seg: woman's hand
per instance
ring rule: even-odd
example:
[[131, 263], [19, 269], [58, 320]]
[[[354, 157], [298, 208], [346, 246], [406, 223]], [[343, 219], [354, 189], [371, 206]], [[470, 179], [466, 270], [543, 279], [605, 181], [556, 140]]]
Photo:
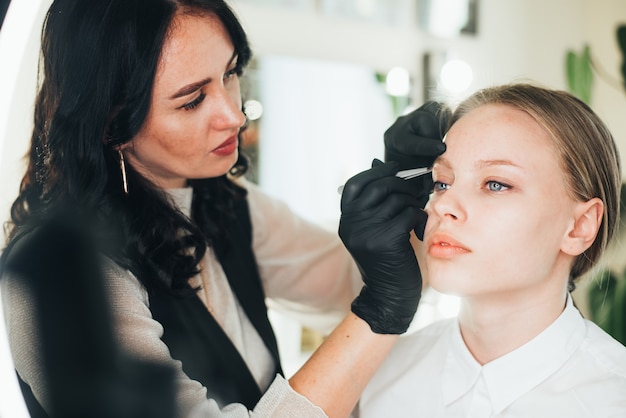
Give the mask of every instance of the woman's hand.
[[345, 185], [342, 196], [339, 235], [360, 269], [365, 286], [352, 305], [352, 312], [367, 322], [373, 331], [380, 334], [400, 334], [405, 332], [414, 316], [421, 294], [422, 283], [421, 274], [413, 248], [410, 243], [410, 231], [416, 227], [422, 229], [426, 221], [426, 214], [421, 210], [418, 198], [420, 191], [406, 181], [395, 176], [399, 166], [396, 162], [385, 163], [375, 160], [372, 168], [354, 176]]

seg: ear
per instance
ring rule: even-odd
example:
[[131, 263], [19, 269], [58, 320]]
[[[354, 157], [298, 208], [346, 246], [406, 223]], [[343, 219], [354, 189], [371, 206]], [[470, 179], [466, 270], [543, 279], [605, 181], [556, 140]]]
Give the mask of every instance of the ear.
[[574, 210], [574, 222], [564, 239], [561, 247], [562, 251], [573, 256], [581, 254], [592, 245], [596, 237], [603, 219], [604, 209], [604, 203], [598, 198], [594, 198], [586, 202], [579, 202]]

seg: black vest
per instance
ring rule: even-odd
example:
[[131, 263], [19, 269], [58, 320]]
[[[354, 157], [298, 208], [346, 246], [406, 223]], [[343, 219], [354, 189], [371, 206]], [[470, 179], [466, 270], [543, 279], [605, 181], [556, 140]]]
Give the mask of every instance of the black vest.
[[[190, 297], [178, 298], [162, 290], [155, 290], [150, 296], [150, 309], [154, 318], [164, 326], [163, 340], [168, 347], [173, 358], [181, 361], [184, 372], [191, 378], [197, 380], [208, 389], [207, 396], [216, 400], [221, 407], [230, 403], [240, 403], [252, 410], [263, 394], [237, 350], [196, 294]], [[234, 293], [243, 309], [274, 358], [276, 366], [276, 373], [282, 373], [276, 340], [268, 318], [264, 292], [252, 247], [252, 229], [247, 202], [244, 198], [235, 207], [235, 218], [228, 226], [231, 243], [229, 249], [218, 257]], [[13, 251], [13, 244], [2, 253], [0, 271], [7, 267], [8, 271], [22, 272], [26, 268], [26, 275], [34, 278], [47, 276], [54, 273], [55, 269], [51, 272], [49, 262], [41, 262], [32, 254], [47, 254], [54, 240], [33, 246], [32, 242], [42, 241], [16, 239], [13, 243], [26, 241], [21, 250]], [[34, 397], [28, 385], [19, 379], [24, 398], [32, 417], [48, 417]], [[64, 256], [70, 260], [82, 260], [80, 256], [74, 256], [76, 248], [83, 248], [72, 239], [69, 254]], [[67, 268], [71, 263], [63, 263], [57, 275], [61, 277], [67, 276]], [[83, 276], [90, 277], [97, 276], [99, 272], [88, 271]], [[62, 235], [53, 231], [50, 235], [54, 238]], [[71, 300], [84, 300], [83, 295]], [[67, 310], [74, 309], [72, 304]]]
[[[197, 295], [181, 298], [175, 297], [163, 290], [156, 290], [150, 296], [150, 309], [155, 320], [161, 323], [164, 328], [163, 340], [168, 347], [173, 358], [181, 361], [184, 372], [191, 378], [200, 382], [208, 389], [207, 397], [216, 400], [221, 407], [230, 403], [242, 403], [252, 410], [259, 400], [262, 394], [246, 364], [230, 340]], [[252, 228], [246, 199], [242, 199], [237, 205], [235, 212], [237, 218], [230, 222], [228, 230], [231, 244], [226, 252], [218, 256], [232, 289], [241, 306], [273, 356], [276, 364], [276, 373], [282, 373], [276, 339], [268, 319], [265, 296], [252, 247]]]

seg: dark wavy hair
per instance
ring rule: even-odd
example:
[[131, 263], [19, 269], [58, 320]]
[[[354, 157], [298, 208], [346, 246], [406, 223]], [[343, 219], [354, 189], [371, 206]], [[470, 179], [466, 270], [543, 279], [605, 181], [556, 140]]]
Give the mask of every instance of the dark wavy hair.
[[[116, 147], [131, 140], [141, 128], [148, 114], [157, 65], [174, 16], [184, 14], [215, 16], [224, 24], [238, 55], [239, 75], [250, 59], [251, 53], [245, 32], [229, 6], [221, 0], [55, 0], [47, 13], [42, 34], [41, 82], [35, 106], [33, 130], [27, 171], [22, 181], [18, 197], [12, 205], [8, 234], [9, 244], [21, 229], [36, 225], [52, 215], [69, 209], [89, 218], [90, 225], [99, 225], [108, 235], [106, 254], [135, 274], [148, 289], [156, 285], [163, 285], [174, 292], [185, 291], [188, 279], [198, 273], [198, 263], [205, 253], [208, 243], [219, 251], [229, 243], [224, 225], [231, 215], [236, 200], [245, 197], [245, 191], [234, 184], [228, 176], [189, 181], [194, 189], [191, 221], [170, 204], [164, 192], [127, 165], [128, 195], [123, 192], [120, 167]], [[247, 159], [241, 154], [229, 174], [237, 177], [248, 169]]]

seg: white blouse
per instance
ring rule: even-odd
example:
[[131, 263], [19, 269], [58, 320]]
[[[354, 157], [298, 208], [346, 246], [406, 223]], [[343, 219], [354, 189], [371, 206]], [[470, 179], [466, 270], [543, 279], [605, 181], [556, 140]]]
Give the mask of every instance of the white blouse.
[[535, 338], [517, 349], [482, 366], [474, 358], [464, 343], [456, 318], [440, 321], [412, 335], [401, 338], [364, 392], [354, 415], [360, 418], [401, 417], [418, 417], [525, 418], [582, 417], [591, 418], [626, 417], [626, 348], [590, 321], [583, 319], [570, 298], [564, 311], [557, 320]]

